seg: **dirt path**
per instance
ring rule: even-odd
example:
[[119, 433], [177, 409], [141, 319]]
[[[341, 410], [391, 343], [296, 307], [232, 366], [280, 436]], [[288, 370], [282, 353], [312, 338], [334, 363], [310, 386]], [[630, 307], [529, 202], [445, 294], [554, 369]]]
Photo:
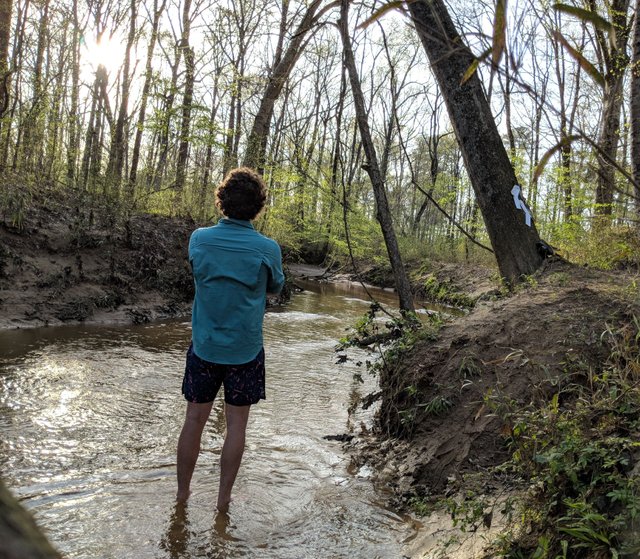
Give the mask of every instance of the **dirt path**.
[[298, 277], [312, 279], [319, 279], [327, 276], [328, 269], [323, 267], [305, 264], [297, 263], [292, 263], [287, 266], [289, 270], [294, 277]]

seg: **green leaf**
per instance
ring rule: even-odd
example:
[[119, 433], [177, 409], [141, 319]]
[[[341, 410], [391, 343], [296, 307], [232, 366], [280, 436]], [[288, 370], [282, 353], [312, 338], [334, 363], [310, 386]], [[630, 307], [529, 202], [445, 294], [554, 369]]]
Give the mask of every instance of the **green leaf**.
[[554, 31], [553, 34], [554, 38], [559, 42], [580, 65], [600, 86], [604, 87], [605, 83], [604, 77], [602, 75], [593, 64], [588, 61], [580, 52], [575, 49], [559, 31]]
[[400, 0], [393, 0], [385, 4], [384, 4], [379, 8], [368, 18], [364, 22], [357, 26], [358, 29], [364, 29], [381, 18], [384, 15], [388, 12], [394, 10], [400, 10], [404, 12], [404, 8], [403, 7], [404, 1]]
[[492, 53], [492, 48], [488, 49], [477, 58], [475, 58], [465, 72], [461, 80], [460, 85], [464, 85], [473, 75], [477, 70], [480, 63], [484, 60]]
[[590, 10], [580, 8], [573, 6], [560, 3], [556, 3], [552, 6], [555, 10], [575, 16], [584, 21], [587, 21], [591, 23], [596, 27], [604, 30], [611, 33], [614, 29], [613, 24], [598, 14]]

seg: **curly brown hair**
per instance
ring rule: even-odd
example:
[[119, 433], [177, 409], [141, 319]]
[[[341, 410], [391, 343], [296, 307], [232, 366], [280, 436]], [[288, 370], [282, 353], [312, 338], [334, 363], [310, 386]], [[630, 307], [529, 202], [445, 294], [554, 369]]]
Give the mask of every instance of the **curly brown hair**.
[[245, 167], [240, 167], [230, 171], [218, 187], [216, 193], [216, 205], [226, 217], [243, 220], [254, 220], [266, 204], [266, 186], [261, 176], [252, 169]]

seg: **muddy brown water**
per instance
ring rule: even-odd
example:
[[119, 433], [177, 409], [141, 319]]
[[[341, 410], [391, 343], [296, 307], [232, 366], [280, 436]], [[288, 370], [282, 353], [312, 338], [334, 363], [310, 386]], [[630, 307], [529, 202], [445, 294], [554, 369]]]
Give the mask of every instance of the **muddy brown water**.
[[[175, 449], [185, 407], [180, 391], [185, 351], [191, 335], [188, 321], [171, 321], [138, 326], [80, 326], [0, 332], [0, 476], [37, 519], [52, 542], [69, 559], [105, 559], [266, 557], [271, 558], [399, 558], [417, 530], [415, 522], [385, 507], [385, 495], [373, 486], [367, 470], [353, 471], [340, 444], [323, 438], [348, 432], [351, 424], [371, 421], [366, 415], [348, 416], [349, 405], [375, 388], [368, 374], [363, 385], [353, 379], [357, 361], [368, 354], [351, 352], [352, 360], [337, 366], [334, 345], [350, 325], [369, 308], [365, 294], [352, 284], [326, 285], [306, 282], [306, 291], [295, 296], [290, 305], [266, 314], [267, 400], [252, 408], [244, 461], [236, 484], [230, 517], [215, 516], [218, 464], [224, 429], [221, 401], [217, 401], [203, 438], [203, 448], [192, 483], [193, 494], [186, 511], [175, 510]], [[393, 305], [394, 295], [377, 290], [376, 298]]]

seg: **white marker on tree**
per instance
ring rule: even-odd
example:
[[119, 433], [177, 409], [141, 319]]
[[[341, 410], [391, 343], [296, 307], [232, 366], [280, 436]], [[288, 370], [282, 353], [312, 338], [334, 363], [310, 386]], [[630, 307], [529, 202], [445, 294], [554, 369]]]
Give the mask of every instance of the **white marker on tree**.
[[512, 187], [511, 193], [514, 199], [514, 204], [517, 209], [522, 209], [525, 214], [525, 222], [528, 227], [531, 227], [532, 216], [530, 211], [523, 199], [521, 197], [521, 191], [520, 186], [516, 184]]

